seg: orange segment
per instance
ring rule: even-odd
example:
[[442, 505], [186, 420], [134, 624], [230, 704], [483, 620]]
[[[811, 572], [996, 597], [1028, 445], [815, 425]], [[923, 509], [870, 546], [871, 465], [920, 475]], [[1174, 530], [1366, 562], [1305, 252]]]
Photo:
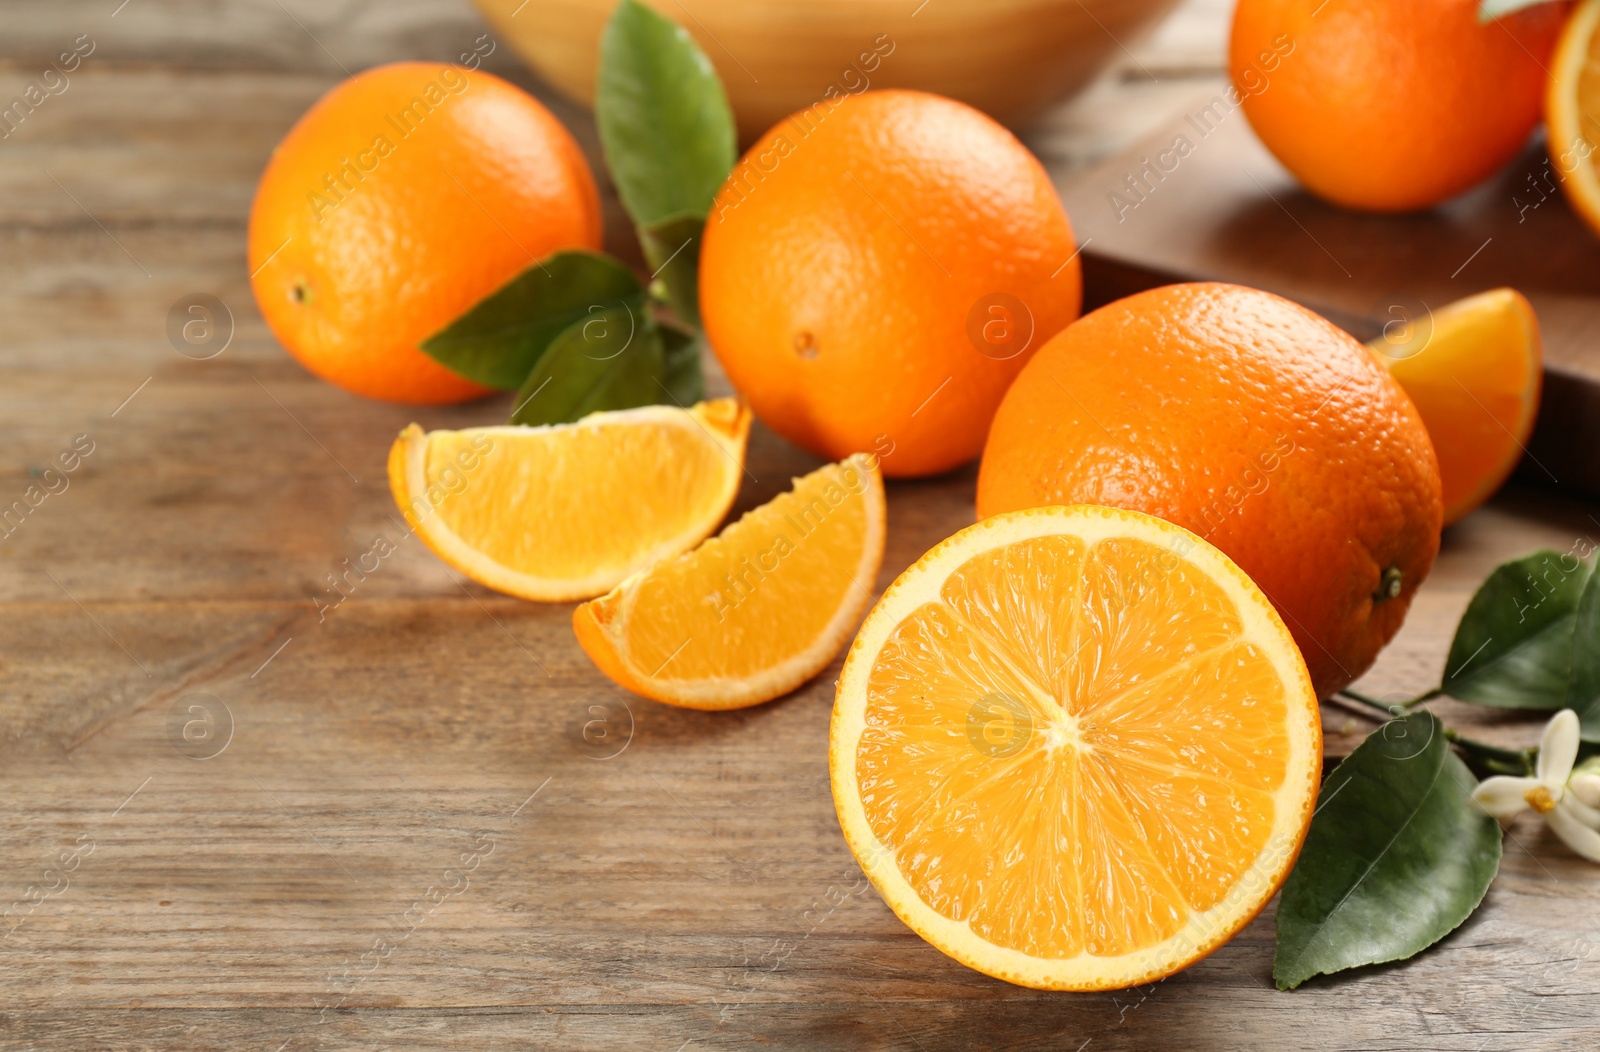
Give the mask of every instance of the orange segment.
[[440, 558], [475, 581], [508, 594], [541, 601], [583, 599], [604, 593], [630, 574], [694, 546], [712, 532], [730, 507], [740, 483], [751, 416], [738, 402], [728, 399], [701, 403], [689, 410], [660, 406], [592, 414], [575, 423], [542, 427], [511, 426], [427, 432], [412, 423], [390, 448], [389, 475], [392, 493], [411, 526]]
[[864, 622], [839, 681], [830, 746], [833, 792], [842, 827], [857, 859], [892, 909], [935, 947], [973, 968], [1012, 982], [1046, 989], [1105, 990], [1156, 980], [1204, 956], [1251, 920], [1287, 876], [1309, 824], [1321, 775], [1320, 718], [1306, 665], [1271, 603], [1223, 553], [1178, 527], [1140, 513], [1088, 506], [1038, 508], [1002, 514], [962, 531], [929, 552], [894, 583]]
[[1433, 313], [1429, 322], [1408, 327], [1399, 340], [1377, 339], [1368, 344], [1411, 398], [1428, 429], [1439, 462], [1445, 526], [1460, 520], [1490, 497], [1512, 471], [1522, 455], [1537, 414], [1542, 378], [1542, 345], [1538, 321], [1529, 302], [1517, 291], [1504, 287], [1456, 301]]
[[[967, 623], [995, 638], [1017, 638], [1026, 645], [1016, 648], [1021, 673], [1055, 694], [1066, 689], [1065, 677], [1076, 648], [1076, 620], [1070, 607], [1042, 611], [1035, 598], [1048, 592], [1048, 582], [1082, 574], [1083, 546], [1073, 537], [1043, 537], [1008, 548], [982, 553], [955, 571], [941, 589], [941, 600]], [[1015, 579], [1025, 582], [1020, 590], [1005, 586]]]
[[[1177, 770], [1266, 792], [1283, 783], [1289, 758], [1287, 736], [1275, 720], [1282, 710], [1273, 688], [1274, 667], [1256, 645], [1232, 641], [1174, 669], [1169, 675], [1099, 704], [1095, 732], [1120, 753], [1147, 765]], [[1210, 698], [1206, 707], [1161, 705], [1161, 700], [1175, 691]]]
[[749, 513], [695, 550], [663, 562], [573, 612], [578, 642], [606, 675], [630, 691], [672, 704], [705, 710], [750, 706], [786, 694], [819, 672], [840, 651], [869, 601], [885, 547], [885, 506], [877, 460], [859, 455], [822, 468], [796, 481], [793, 489]]
[[1582, 0], [1570, 15], [1556, 48], [1546, 92], [1545, 103], [1549, 153], [1553, 167], [1575, 212], [1600, 234], [1600, 177], [1597, 172], [1600, 119], [1600, 41], [1596, 34], [1600, 24], [1600, 0]]

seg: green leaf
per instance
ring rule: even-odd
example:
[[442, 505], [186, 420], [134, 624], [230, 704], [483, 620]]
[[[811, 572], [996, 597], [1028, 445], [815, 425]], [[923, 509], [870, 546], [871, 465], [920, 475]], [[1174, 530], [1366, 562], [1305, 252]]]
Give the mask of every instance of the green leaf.
[[666, 287], [667, 297], [677, 317], [687, 324], [699, 327], [700, 321], [698, 306], [698, 276], [701, 242], [705, 222], [703, 216], [672, 220], [654, 227], [639, 230], [641, 244], [652, 271]]
[[1546, 550], [1500, 565], [1478, 590], [1459, 623], [1447, 659], [1443, 690], [1459, 700], [1506, 708], [1549, 710], [1562, 708], [1567, 702], [1575, 621], [1579, 600], [1594, 568], [1573, 555]]
[[1419, 712], [1387, 723], [1371, 734], [1324, 782], [1315, 816], [1297, 864], [1285, 884], [1278, 909], [1274, 977], [1280, 989], [1291, 989], [1315, 975], [1410, 957], [1438, 941], [1461, 924], [1480, 903], [1499, 866], [1502, 830], [1470, 797], [1478, 782], [1447, 744], [1442, 725], [1431, 713]]
[[1553, 0], [1481, 0], [1478, 12], [1478, 20], [1482, 23], [1487, 23], [1513, 13], [1522, 9], [1550, 2]]
[[704, 382], [701, 353], [703, 342], [699, 337], [692, 336], [675, 329], [662, 327], [660, 331], [664, 353], [664, 372], [663, 385], [669, 398], [681, 407], [687, 408], [704, 399]]
[[638, 228], [655, 228], [670, 220], [707, 216], [714, 196], [734, 165], [736, 144], [733, 117], [723, 87], [710, 62], [685, 30], [636, 0], [620, 0], [601, 37], [595, 111], [603, 149], [621, 200]]
[[594, 309], [621, 306], [641, 307], [645, 292], [636, 277], [618, 261], [598, 253], [571, 250], [558, 252], [533, 265], [471, 308], [468, 312], [422, 343], [422, 350], [451, 370], [486, 386], [512, 390], [523, 383], [555, 337]]
[[595, 312], [571, 325], [556, 337], [518, 393], [510, 423], [532, 425], [570, 423], [596, 411], [623, 409], [658, 403], [663, 396], [662, 381], [665, 372], [661, 331], [639, 310], [622, 307]]
[[1579, 601], [1574, 623], [1568, 696], [1562, 707], [1571, 708], [1580, 715], [1582, 741], [1600, 742], [1600, 574], [1591, 574]]

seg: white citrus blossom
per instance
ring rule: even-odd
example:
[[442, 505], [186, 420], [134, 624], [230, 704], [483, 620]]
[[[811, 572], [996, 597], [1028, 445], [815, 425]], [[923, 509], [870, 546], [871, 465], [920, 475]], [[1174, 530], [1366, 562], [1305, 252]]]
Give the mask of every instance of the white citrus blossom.
[[1600, 766], [1593, 758], [1574, 771], [1580, 736], [1580, 720], [1571, 709], [1558, 712], [1543, 730], [1534, 777], [1495, 776], [1484, 780], [1473, 793], [1473, 798], [1486, 812], [1505, 823], [1530, 807], [1541, 814], [1553, 831], [1575, 852], [1591, 861], [1600, 862]]

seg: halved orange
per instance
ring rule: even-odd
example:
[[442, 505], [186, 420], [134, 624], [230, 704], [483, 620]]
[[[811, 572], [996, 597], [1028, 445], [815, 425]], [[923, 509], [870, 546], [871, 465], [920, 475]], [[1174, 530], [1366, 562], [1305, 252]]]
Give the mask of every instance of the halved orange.
[[1555, 178], [1559, 180], [1574, 209], [1589, 226], [1600, 234], [1600, 157], [1596, 144], [1600, 142], [1600, 32], [1600, 0], [1582, 0], [1571, 13], [1555, 49], [1545, 99], [1548, 151]]
[[684, 408], [656, 406], [592, 414], [574, 423], [539, 427], [507, 426], [425, 432], [415, 423], [403, 430], [392, 446], [388, 466], [392, 494], [412, 528], [440, 558], [476, 582], [508, 594], [539, 601], [584, 599], [602, 594], [634, 572], [693, 547], [713, 531], [732, 505], [741, 481], [752, 414], [736, 400], [722, 399]]
[[793, 489], [749, 513], [698, 548], [634, 576], [603, 597], [577, 607], [572, 618], [579, 642], [603, 673], [628, 690], [667, 703], [696, 709], [731, 709], [764, 702], [788, 693], [821, 671], [843, 648], [871, 597], [885, 542], [885, 500], [876, 458], [858, 454], [796, 480]]
[[1388, 338], [1373, 339], [1368, 345], [1410, 396], [1430, 435], [1439, 462], [1445, 526], [1460, 520], [1490, 497], [1503, 484], [1523, 454], [1538, 411], [1542, 379], [1542, 342], [1537, 318], [1526, 298], [1513, 289], [1500, 288], [1455, 301]]
[[1115, 989], [1159, 979], [1206, 955], [1245, 925], [1273, 895], [1293, 866], [1313, 813], [1322, 763], [1317, 699], [1300, 652], [1268, 599], [1225, 555], [1188, 531], [1141, 513], [1082, 505], [1034, 508], [986, 518], [935, 547], [896, 580], [863, 623], [839, 680], [830, 743], [831, 784], [842, 829], [861, 867], [900, 918], [942, 952], [988, 975], [1026, 986], [1063, 990]]

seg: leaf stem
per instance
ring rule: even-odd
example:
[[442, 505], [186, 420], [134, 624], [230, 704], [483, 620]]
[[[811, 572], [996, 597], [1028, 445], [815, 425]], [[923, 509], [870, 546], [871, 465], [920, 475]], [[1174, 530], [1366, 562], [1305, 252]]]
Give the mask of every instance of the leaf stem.
[[1463, 736], [1452, 728], [1441, 724], [1445, 737], [1486, 769], [1494, 773], [1518, 776], [1531, 776], [1538, 750], [1534, 748], [1515, 750], [1506, 749]]
[[1404, 708], [1409, 709], [1441, 696], [1445, 693], [1441, 687], [1436, 687], [1402, 704]]
[[[1444, 736], [1471, 758], [1493, 773], [1526, 776], [1532, 773], [1538, 750], [1534, 748], [1519, 750], [1506, 749], [1468, 737], [1441, 723]], [[1339, 692], [1340, 696], [1393, 718], [1403, 717], [1416, 706], [1441, 695], [1443, 690], [1435, 689], [1403, 703], [1387, 704], [1374, 698], [1346, 689]]]
[[1372, 697], [1347, 689], [1337, 692], [1342, 696], [1391, 717], [1404, 716], [1409, 708], [1431, 696], [1426, 694], [1402, 703], [1386, 703]]

